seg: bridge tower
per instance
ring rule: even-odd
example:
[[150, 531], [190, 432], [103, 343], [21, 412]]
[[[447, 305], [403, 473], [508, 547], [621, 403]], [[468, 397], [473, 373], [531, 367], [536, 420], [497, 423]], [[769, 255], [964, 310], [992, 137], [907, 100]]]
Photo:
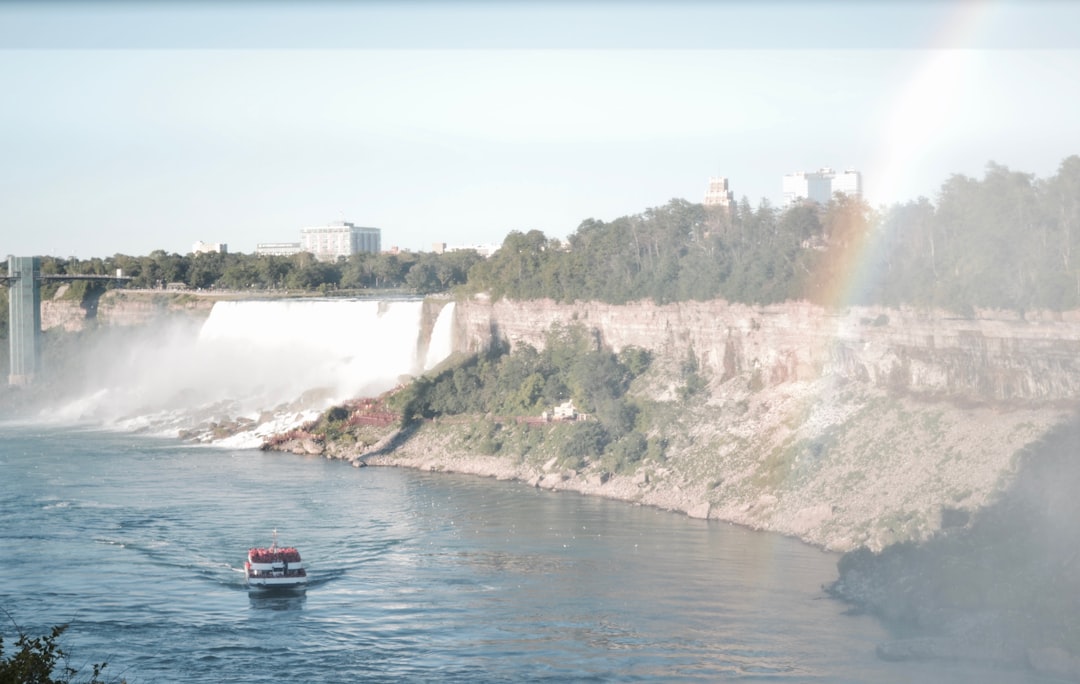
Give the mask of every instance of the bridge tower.
[[21, 257], [9, 256], [8, 264], [9, 298], [9, 324], [10, 356], [9, 385], [30, 385], [39, 369], [41, 320], [40, 293], [40, 259], [36, 257]]
[[0, 284], [9, 284], [9, 322], [10, 356], [9, 385], [30, 385], [40, 370], [41, 324], [41, 281], [83, 281], [124, 283], [131, 280], [118, 269], [115, 276], [67, 274], [61, 275], [41, 275], [41, 258], [9, 256], [7, 276], [0, 276]]

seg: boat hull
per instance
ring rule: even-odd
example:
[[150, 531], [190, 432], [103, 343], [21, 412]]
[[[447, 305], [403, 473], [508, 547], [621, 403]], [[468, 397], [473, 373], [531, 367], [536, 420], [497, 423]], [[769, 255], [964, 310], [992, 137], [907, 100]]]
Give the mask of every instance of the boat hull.
[[305, 592], [307, 585], [306, 581], [300, 582], [293, 581], [285, 582], [271, 583], [249, 580], [247, 586], [249, 593], [256, 594], [279, 594], [298, 593]]

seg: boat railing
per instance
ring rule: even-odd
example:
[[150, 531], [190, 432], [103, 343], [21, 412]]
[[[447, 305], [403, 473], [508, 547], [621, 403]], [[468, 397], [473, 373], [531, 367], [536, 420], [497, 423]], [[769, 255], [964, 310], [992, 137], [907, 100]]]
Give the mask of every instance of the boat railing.
[[307, 577], [306, 569], [301, 568], [284, 570], [262, 570], [252, 568], [250, 571], [250, 577], [261, 578], [284, 577]]

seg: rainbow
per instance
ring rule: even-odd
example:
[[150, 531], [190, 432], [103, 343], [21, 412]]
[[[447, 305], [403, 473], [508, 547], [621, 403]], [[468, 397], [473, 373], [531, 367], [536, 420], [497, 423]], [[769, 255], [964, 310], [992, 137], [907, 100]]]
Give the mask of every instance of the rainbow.
[[[882, 195], [892, 195], [891, 189], [908, 187], [910, 179], [920, 173], [927, 151], [946, 143], [966, 125], [963, 105], [972, 89], [980, 80], [982, 64], [979, 52], [972, 48], [1000, 3], [989, 0], [971, 0], [952, 5], [947, 19], [937, 28], [929, 45], [915, 49], [915, 68], [890, 101], [876, 137], [881, 142], [866, 167], [866, 176]], [[886, 235], [880, 234], [842, 252], [841, 262], [829, 265], [844, 276], [839, 284], [834, 284], [824, 301], [834, 306], [845, 307], [857, 302], [874, 284], [878, 275], [875, 267], [888, 240]]]
[[[1000, 3], [989, 0], [973, 0], [952, 5], [946, 20], [936, 28], [928, 45], [910, 50], [912, 67], [907, 78], [896, 88], [894, 96], [886, 102], [875, 138], [879, 142], [865, 167], [865, 174], [880, 196], [896, 196], [924, 171], [929, 151], [947, 144], [966, 124], [964, 107], [973, 88], [978, 84], [983, 66], [978, 50], [972, 49], [988, 20]], [[857, 238], [851, 239], [840, 249], [828, 250], [830, 262], [821, 264], [828, 276], [823, 282], [824, 291], [816, 291], [814, 299], [829, 309], [841, 311], [865, 301], [866, 295], [874, 290], [882, 275], [880, 270], [891, 236], [884, 231], [856, 231]], [[791, 403], [790, 422], [794, 424], [813, 411], [814, 406], [832, 402], [828, 391]], [[831, 336], [823, 336], [818, 343], [827, 347], [843, 335], [846, 317], [834, 317], [836, 327]]]

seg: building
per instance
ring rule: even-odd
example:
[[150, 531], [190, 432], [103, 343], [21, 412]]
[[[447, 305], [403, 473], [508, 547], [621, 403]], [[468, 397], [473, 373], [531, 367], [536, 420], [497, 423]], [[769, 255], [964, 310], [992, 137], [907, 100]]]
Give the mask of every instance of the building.
[[848, 169], [843, 172], [836, 174], [832, 180], [831, 186], [832, 194], [842, 193], [850, 197], [862, 197], [862, 182], [861, 173], [852, 169]]
[[783, 186], [784, 206], [788, 207], [804, 200], [810, 200], [823, 205], [828, 203], [836, 192], [841, 192], [850, 196], [860, 197], [862, 193], [861, 173], [851, 168], [839, 174], [830, 168], [825, 167], [816, 172], [799, 172], [783, 175]]
[[491, 243], [485, 244], [478, 244], [451, 246], [447, 247], [445, 251], [449, 252], [469, 250], [477, 251], [478, 255], [484, 258], [490, 258], [502, 245]]
[[734, 202], [734, 193], [729, 189], [727, 177], [711, 177], [705, 195], [703, 203], [705, 207], [720, 207], [729, 211]]
[[211, 253], [219, 253], [223, 254], [227, 253], [227, 243], [210, 243], [199, 241], [193, 244], [192, 251], [193, 254]]
[[460, 245], [449, 245], [444, 242], [439, 242], [432, 245], [432, 251], [436, 254], [441, 254], [458, 251], [473, 250], [477, 252], [479, 256], [487, 258], [493, 255], [502, 245], [492, 243], [484, 244]]
[[359, 227], [344, 221], [339, 221], [328, 225], [301, 228], [300, 251], [310, 252], [320, 261], [333, 261], [340, 257], [346, 257], [358, 253], [379, 253], [381, 249], [381, 229], [369, 227]]
[[274, 242], [272, 243], [257, 243], [255, 252], [257, 255], [268, 256], [291, 256], [300, 252], [301, 248], [300, 242]]

